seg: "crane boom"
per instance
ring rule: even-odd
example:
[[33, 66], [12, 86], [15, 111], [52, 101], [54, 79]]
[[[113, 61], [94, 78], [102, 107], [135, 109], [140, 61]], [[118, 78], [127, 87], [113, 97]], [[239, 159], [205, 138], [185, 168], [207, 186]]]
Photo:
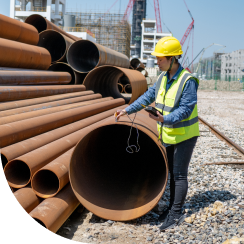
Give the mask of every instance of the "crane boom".
[[128, 4], [122, 20], [124, 20], [122, 21], [128, 20], [129, 17], [133, 7], [136, 0], [129, 0], [129, 3]]
[[161, 20], [160, 11], [159, 4], [158, 0], [154, 0], [154, 2], [155, 16], [156, 20], [157, 32], [160, 33], [162, 33], [162, 29]]

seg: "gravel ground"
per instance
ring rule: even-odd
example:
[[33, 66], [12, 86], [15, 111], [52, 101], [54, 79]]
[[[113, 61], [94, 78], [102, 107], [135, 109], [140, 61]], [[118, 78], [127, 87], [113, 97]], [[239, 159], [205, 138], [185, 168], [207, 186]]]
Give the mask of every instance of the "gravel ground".
[[[103, 220], [95, 216], [90, 212], [79, 207], [59, 230], [57, 234], [75, 241], [89, 243], [99, 243], [110, 244], [115, 243], [122, 244], [126, 243], [133, 244], [137, 244], [152, 243], [156, 244], [169, 243], [184, 243], [191, 244], [195, 243], [199, 244], [204, 243], [208, 244], [215, 243], [242, 243], [241, 240], [244, 241], [244, 167], [236, 165], [202, 165], [208, 162], [228, 161], [242, 161], [244, 160], [233, 150], [211, 133], [208, 128], [200, 124], [200, 131], [201, 135], [197, 142], [191, 161], [189, 168], [189, 188], [187, 198], [184, 206], [184, 210], [186, 217], [185, 221], [179, 226], [165, 232], [160, 232], [158, 228], [161, 224], [157, 220], [158, 215], [164, 210], [169, 203], [169, 187], [168, 185], [165, 192], [157, 207], [144, 216], [133, 221], [125, 222], [116, 222]], [[238, 144], [244, 147], [243, 133], [244, 127], [244, 103], [243, 92], [200, 91], [198, 93], [198, 99], [199, 115], [208, 122], [215, 125], [219, 130]], [[228, 239], [236, 238], [235, 242]]]

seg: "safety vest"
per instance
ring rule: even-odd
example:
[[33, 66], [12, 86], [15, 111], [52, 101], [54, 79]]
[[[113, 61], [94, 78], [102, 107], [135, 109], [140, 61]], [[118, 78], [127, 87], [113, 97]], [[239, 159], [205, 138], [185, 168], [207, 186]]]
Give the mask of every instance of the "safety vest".
[[[167, 79], [166, 72], [164, 72], [160, 75], [156, 85], [155, 95], [156, 99], [155, 106], [164, 116], [169, 114], [179, 107], [179, 103], [186, 81], [191, 78], [195, 79], [199, 85], [199, 80], [191, 75], [189, 72], [183, 69], [176, 80], [172, 84], [166, 94], [166, 89]], [[191, 138], [195, 136], [200, 136], [199, 129], [197, 105], [196, 104], [190, 116], [186, 119], [185, 119], [178, 123], [173, 125], [167, 125], [163, 123], [159, 122], [157, 123], [157, 127], [159, 134], [159, 138], [163, 142], [167, 144], [176, 144]]]

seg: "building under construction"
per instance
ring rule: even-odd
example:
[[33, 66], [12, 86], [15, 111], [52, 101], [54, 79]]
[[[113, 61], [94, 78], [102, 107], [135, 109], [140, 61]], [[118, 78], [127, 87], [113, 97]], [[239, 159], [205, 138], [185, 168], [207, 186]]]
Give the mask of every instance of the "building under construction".
[[94, 34], [95, 34], [96, 42], [97, 43], [114, 50], [124, 54], [130, 57], [130, 52], [131, 30], [131, 26], [127, 21], [123, 21], [123, 14], [109, 13], [99, 13], [85, 12], [87, 13], [81, 12], [68, 12], [67, 10], [66, 14], [75, 15], [76, 17], [76, 21], [75, 23], [76, 27], [84, 27]]

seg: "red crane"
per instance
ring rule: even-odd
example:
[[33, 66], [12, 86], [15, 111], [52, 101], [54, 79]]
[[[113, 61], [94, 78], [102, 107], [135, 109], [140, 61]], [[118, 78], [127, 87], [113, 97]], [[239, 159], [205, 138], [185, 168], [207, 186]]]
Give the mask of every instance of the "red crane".
[[129, 3], [128, 4], [122, 20], [124, 20], [122, 21], [128, 20], [129, 17], [133, 7], [136, 0], [129, 0]]
[[154, 2], [155, 16], [156, 20], [157, 32], [160, 33], [162, 33], [161, 19], [160, 12], [159, 4], [158, 0], [154, 0]]

